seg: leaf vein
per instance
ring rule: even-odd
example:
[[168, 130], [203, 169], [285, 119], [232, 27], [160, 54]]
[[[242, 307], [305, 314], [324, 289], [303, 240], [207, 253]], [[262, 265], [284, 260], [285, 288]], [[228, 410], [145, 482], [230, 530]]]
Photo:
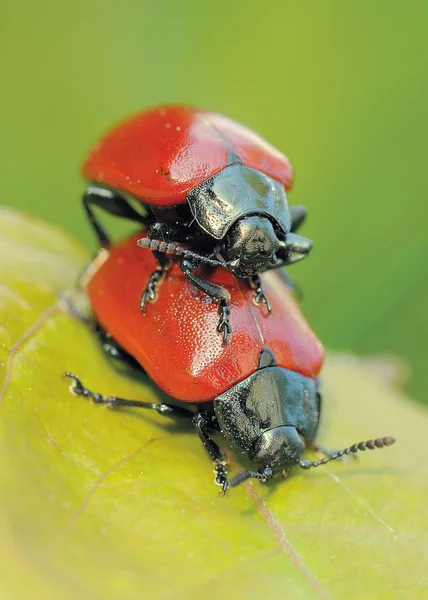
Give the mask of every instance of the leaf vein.
[[80, 505], [76, 510], [74, 514], [74, 520], [78, 518], [87, 508], [94, 495], [100, 488], [109, 476], [119, 469], [120, 467], [129, 462], [136, 456], [143, 451], [151, 444], [159, 438], [152, 437], [144, 444], [131, 453], [122, 458], [101, 474], [94, 484], [93, 484]]
[[254, 502], [260, 514], [277, 539], [281, 550], [286, 553], [296, 568], [303, 576], [321, 599], [325, 600], [332, 598], [315, 576], [305, 564], [289, 542], [281, 525], [267, 506], [263, 499], [258, 493], [251, 482], [249, 480], [246, 484], [247, 490]]
[[10, 349], [10, 353], [7, 361], [6, 376], [3, 385], [0, 391], [0, 409], [3, 402], [6, 392], [11, 380], [14, 358], [17, 352], [38, 330], [48, 319], [60, 309], [58, 302], [54, 302], [56, 303], [47, 308], [41, 313], [39, 317], [20, 337]]

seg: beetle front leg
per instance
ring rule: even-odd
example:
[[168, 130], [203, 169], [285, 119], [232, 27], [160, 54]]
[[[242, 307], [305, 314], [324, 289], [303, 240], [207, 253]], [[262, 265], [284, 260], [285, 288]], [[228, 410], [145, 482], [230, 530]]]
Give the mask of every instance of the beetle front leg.
[[145, 288], [142, 294], [140, 302], [140, 309], [144, 310], [147, 302], [155, 302], [157, 288], [171, 264], [171, 261], [168, 256], [162, 253], [154, 251], [153, 254], [159, 266], [153, 271]]
[[221, 491], [224, 495], [228, 489], [227, 468], [226, 460], [223, 452], [220, 448], [209, 436], [206, 430], [208, 423], [208, 415], [203, 412], [199, 412], [194, 415], [193, 420], [197, 433], [200, 439], [212, 460], [214, 461], [215, 465], [214, 469], [215, 477], [215, 483], [221, 487]]
[[218, 313], [220, 317], [217, 327], [218, 333], [223, 333], [223, 342], [226, 344], [228, 340], [228, 336], [232, 333], [232, 328], [229, 320], [230, 312], [230, 306], [226, 302], [222, 301], [219, 303]]
[[280, 247], [276, 254], [277, 261], [263, 270], [266, 271], [289, 265], [302, 260], [307, 257], [312, 248], [312, 241], [309, 239], [294, 233], [287, 233], [285, 241], [280, 241]]
[[250, 285], [254, 291], [253, 303], [257, 306], [263, 304], [266, 306], [268, 313], [272, 313], [272, 308], [268, 299], [264, 292], [262, 282], [260, 276], [256, 274], [251, 276], [249, 280]]
[[309, 239], [294, 233], [287, 233], [285, 242], [281, 242], [281, 248], [277, 254], [278, 258], [282, 259], [284, 265], [295, 263], [307, 257], [312, 248], [312, 241]]
[[307, 215], [307, 210], [305, 206], [301, 205], [291, 206], [290, 208], [292, 224], [291, 225], [291, 232], [295, 232], [302, 226], [306, 219]]
[[185, 257], [180, 260], [180, 268], [188, 280], [200, 290], [211, 298], [219, 303], [219, 308], [218, 310], [220, 317], [217, 328], [218, 332], [223, 334], [224, 343], [228, 341], [228, 336], [232, 333], [232, 329], [229, 318], [230, 312], [230, 304], [231, 296], [227, 290], [220, 286], [204, 280], [194, 275], [194, 272], [199, 265], [197, 261]]

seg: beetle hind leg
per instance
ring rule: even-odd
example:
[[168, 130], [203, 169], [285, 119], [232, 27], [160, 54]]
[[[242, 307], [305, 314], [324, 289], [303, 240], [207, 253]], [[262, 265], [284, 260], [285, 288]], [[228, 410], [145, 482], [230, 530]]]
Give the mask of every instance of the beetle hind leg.
[[80, 302], [81, 289], [75, 292], [71, 292], [67, 290], [59, 290], [59, 296], [61, 303], [66, 311], [73, 317], [85, 325], [87, 325], [93, 328], [95, 327], [95, 322], [91, 315], [87, 313], [85, 309], [79, 306]]
[[102, 350], [109, 356], [119, 362], [119, 363], [145, 374], [145, 372], [136, 359], [131, 355], [112, 337], [110, 333], [100, 326], [98, 322], [95, 325], [95, 333], [97, 334]]

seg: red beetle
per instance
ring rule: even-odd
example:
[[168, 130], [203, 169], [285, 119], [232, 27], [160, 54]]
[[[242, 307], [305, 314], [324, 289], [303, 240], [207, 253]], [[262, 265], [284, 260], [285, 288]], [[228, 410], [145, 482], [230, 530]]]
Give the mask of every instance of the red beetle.
[[303, 317], [280, 273], [272, 272], [263, 275], [264, 283], [269, 292], [274, 312], [270, 317], [257, 310], [252, 301], [252, 290], [248, 283], [220, 268], [210, 273], [202, 266], [208, 281], [224, 286], [229, 292], [233, 309], [231, 317], [235, 333], [230, 343], [225, 346], [216, 334], [212, 325], [217, 318], [216, 305], [190, 284], [176, 262], [165, 275], [162, 294], [156, 299], [156, 306], [142, 315], [135, 301], [141, 292], [141, 277], [148, 276], [155, 264], [155, 259], [141, 253], [137, 246], [137, 235], [112, 248], [110, 255], [90, 280], [87, 290], [95, 318], [102, 333], [105, 348], [115, 355], [131, 357], [168, 394], [177, 400], [174, 405], [145, 403], [92, 393], [72, 374], [74, 392], [112, 406], [134, 406], [153, 409], [168, 415], [186, 415], [192, 418], [200, 438], [216, 465], [216, 481], [225, 493], [228, 486], [224, 454], [209, 435], [210, 430], [220, 429], [227, 442], [238, 452], [246, 453], [259, 470], [242, 473], [230, 482], [234, 486], [250, 476], [265, 481], [275, 474], [288, 471], [293, 465], [309, 468], [361, 449], [380, 447], [393, 443], [393, 438], [384, 438], [355, 445], [339, 452], [331, 452], [322, 460], [313, 463], [300, 458], [305, 447], [313, 447], [320, 416], [321, 402], [317, 379], [323, 361], [323, 348]]
[[[292, 186], [292, 169], [288, 158], [249, 129], [221, 115], [184, 106], [164, 106], [142, 112], [121, 123], [95, 145], [83, 166], [84, 176], [92, 182], [87, 189], [83, 199], [86, 212], [97, 234], [101, 247], [110, 248], [109, 237], [95, 216], [93, 206], [98, 206], [114, 215], [138, 221], [141, 228], [148, 231], [148, 237], [188, 245], [194, 252], [191, 259], [184, 257], [180, 264], [183, 273], [202, 291], [220, 303], [219, 331], [228, 332], [229, 294], [223, 286], [202, 279], [193, 273], [207, 257], [217, 255], [222, 258], [225, 267], [237, 276], [251, 281], [257, 303], [264, 303], [269, 312], [271, 307], [263, 291], [258, 273], [295, 262], [307, 256], [311, 248], [311, 241], [295, 233], [307, 214], [303, 205], [289, 208], [286, 193]], [[154, 301], [157, 285], [169, 263], [166, 256], [154, 250], [156, 260], [146, 288], [138, 301], [143, 309], [148, 301]]]

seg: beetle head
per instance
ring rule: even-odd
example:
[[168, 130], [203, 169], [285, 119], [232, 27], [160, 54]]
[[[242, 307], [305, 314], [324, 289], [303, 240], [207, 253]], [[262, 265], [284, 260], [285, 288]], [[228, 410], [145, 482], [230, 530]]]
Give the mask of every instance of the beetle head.
[[276, 253], [281, 246], [270, 219], [256, 215], [241, 217], [233, 224], [228, 233], [226, 239], [226, 259], [230, 268], [235, 275], [242, 277], [248, 277], [258, 272], [262, 272], [271, 264], [276, 262]]
[[272, 470], [273, 474], [289, 469], [298, 463], [305, 448], [305, 442], [294, 425], [286, 425], [268, 430], [264, 432], [259, 436], [249, 454], [250, 460], [258, 467], [264, 468], [267, 464]]
[[306, 469], [320, 466], [344, 456], [368, 449], [382, 448], [392, 445], [396, 440], [390, 436], [358, 443], [343, 449], [325, 452], [326, 456], [316, 461], [302, 459], [303, 452], [315, 437], [320, 415], [320, 398], [317, 381], [297, 373], [277, 366], [273, 353], [267, 348], [263, 348], [259, 356], [258, 370], [216, 398], [214, 402], [214, 410], [222, 433], [233, 448], [240, 453], [246, 453], [258, 471], [249, 470], [241, 472], [230, 481], [230, 487], [234, 487], [251, 478], [264, 482], [280, 472], [287, 473], [294, 465]]

